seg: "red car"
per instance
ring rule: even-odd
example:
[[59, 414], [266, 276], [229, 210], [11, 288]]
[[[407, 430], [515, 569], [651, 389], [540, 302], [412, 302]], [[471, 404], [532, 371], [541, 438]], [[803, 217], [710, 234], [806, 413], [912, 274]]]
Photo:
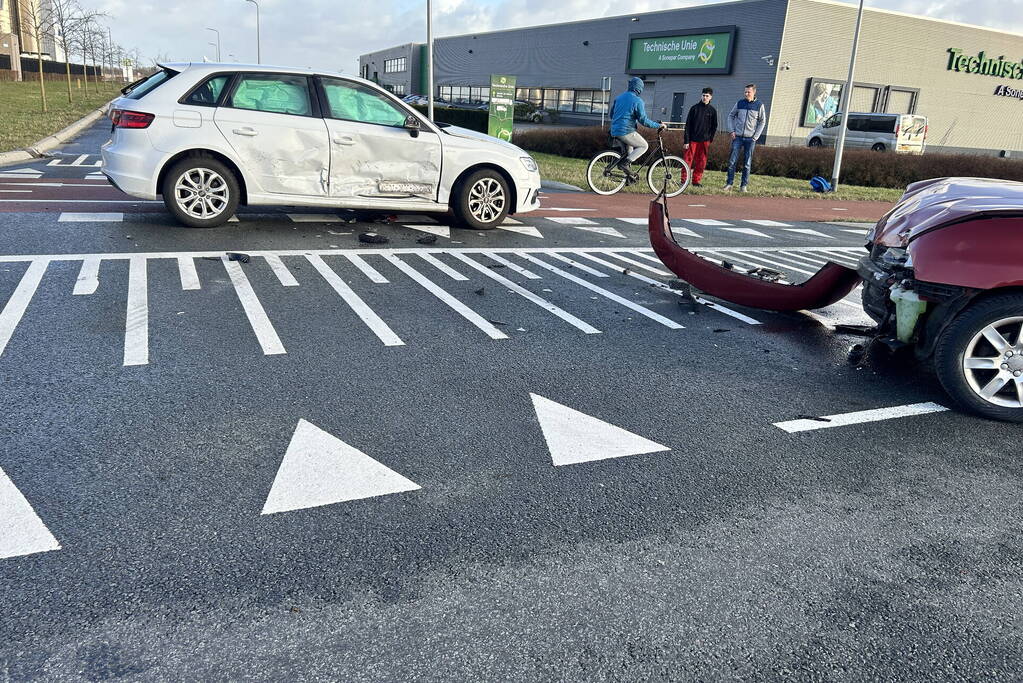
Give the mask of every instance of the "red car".
[[682, 248], [672, 238], [665, 208], [660, 199], [651, 205], [650, 238], [657, 255], [679, 277], [707, 293], [743, 305], [779, 310], [812, 309], [835, 303], [862, 281], [864, 310], [878, 323], [877, 335], [892, 344], [912, 345], [920, 358], [932, 358], [942, 386], [960, 406], [975, 413], [1002, 420], [1023, 422], [1023, 245], [1023, 183], [991, 179], [967, 178], [941, 178], [911, 184], [899, 202], [878, 222], [868, 236], [868, 252], [856, 271], [832, 262], [800, 286], [767, 281], [725, 269]]

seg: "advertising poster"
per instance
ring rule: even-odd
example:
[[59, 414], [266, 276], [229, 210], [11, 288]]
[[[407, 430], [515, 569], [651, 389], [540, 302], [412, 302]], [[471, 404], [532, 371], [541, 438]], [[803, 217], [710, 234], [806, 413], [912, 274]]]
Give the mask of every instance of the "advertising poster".
[[514, 115], [514, 100], [516, 89], [516, 77], [505, 75], [492, 75], [490, 85], [490, 101], [488, 135], [510, 142], [512, 138]]
[[692, 30], [675, 33], [635, 34], [630, 35], [627, 72], [634, 74], [723, 74], [730, 73], [735, 34], [735, 27], [720, 27], [715, 29]]
[[813, 80], [810, 85], [804, 114], [803, 127], [814, 127], [819, 123], [837, 112], [840, 106], [842, 89], [843, 87], [841, 83]]

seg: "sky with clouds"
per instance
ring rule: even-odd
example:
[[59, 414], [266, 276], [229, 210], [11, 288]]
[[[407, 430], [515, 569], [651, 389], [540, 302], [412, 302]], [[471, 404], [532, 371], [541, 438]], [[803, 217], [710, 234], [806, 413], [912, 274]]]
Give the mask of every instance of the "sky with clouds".
[[[263, 62], [357, 73], [357, 55], [391, 46], [425, 39], [425, 0], [260, 0]], [[138, 48], [149, 61], [157, 57], [174, 61], [201, 61], [204, 56], [216, 58], [216, 34], [206, 27], [220, 30], [222, 61], [256, 62], [255, 5], [245, 0], [80, 0], [82, 6], [105, 12], [114, 40], [127, 49]], [[434, 0], [434, 26], [437, 37], [688, 6], [710, 3], [681, 0], [561, 0]], [[1022, 0], [867, 0], [867, 6], [974, 24], [1023, 34]]]

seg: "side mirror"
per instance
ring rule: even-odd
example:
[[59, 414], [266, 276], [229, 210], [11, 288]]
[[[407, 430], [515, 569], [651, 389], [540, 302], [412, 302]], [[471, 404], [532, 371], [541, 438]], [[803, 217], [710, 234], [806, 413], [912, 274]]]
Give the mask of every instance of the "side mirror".
[[406, 119], [403, 127], [410, 132], [411, 137], [415, 138], [419, 136], [421, 129], [421, 123], [417, 117], [410, 115]]

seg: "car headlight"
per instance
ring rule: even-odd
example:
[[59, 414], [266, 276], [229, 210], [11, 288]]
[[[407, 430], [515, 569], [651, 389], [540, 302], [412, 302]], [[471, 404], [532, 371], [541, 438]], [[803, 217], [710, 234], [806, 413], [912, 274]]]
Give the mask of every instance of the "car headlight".
[[532, 158], [527, 156], [528, 157], [521, 157], [520, 160], [527, 171], [532, 172], [538, 172], [538, 167], [536, 163]]

